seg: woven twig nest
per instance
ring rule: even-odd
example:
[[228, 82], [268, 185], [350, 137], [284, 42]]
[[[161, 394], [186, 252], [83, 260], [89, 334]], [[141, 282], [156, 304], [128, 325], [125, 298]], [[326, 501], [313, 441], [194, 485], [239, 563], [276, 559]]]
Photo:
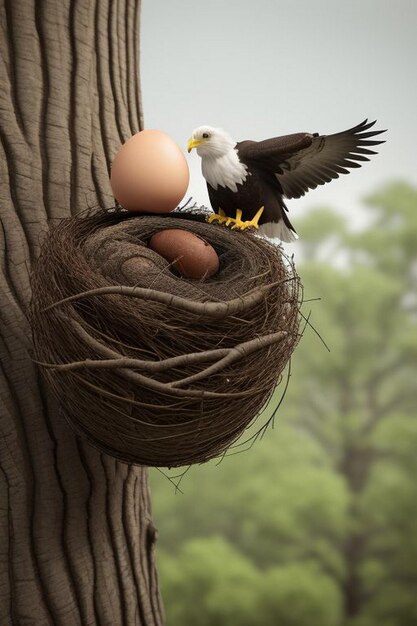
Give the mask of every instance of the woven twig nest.
[[[221, 226], [206, 224], [204, 215], [197, 212], [165, 216], [133, 216], [120, 209], [62, 220], [47, 236], [32, 277], [33, 295], [31, 314], [34, 342], [34, 358], [40, 363], [65, 416], [75, 431], [103, 451], [126, 462], [152, 466], [174, 467], [203, 462], [224, 453], [253, 421], [273, 393], [299, 337], [299, 280], [292, 265], [276, 247], [250, 233], [235, 232]], [[152, 234], [166, 228], [182, 228], [202, 237], [213, 246], [220, 258], [220, 271], [210, 279], [198, 281], [182, 278], [170, 264], [146, 246]]]

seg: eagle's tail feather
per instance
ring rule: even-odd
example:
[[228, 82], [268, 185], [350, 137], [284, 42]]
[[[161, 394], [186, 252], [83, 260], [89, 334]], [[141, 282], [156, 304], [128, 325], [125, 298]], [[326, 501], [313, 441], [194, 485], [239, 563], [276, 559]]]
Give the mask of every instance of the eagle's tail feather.
[[292, 227], [286, 225], [283, 219], [281, 219], [277, 222], [270, 222], [259, 225], [259, 232], [263, 235], [269, 238], [278, 238], [285, 243], [289, 243], [293, 242], [298, 239], [298, 235]]

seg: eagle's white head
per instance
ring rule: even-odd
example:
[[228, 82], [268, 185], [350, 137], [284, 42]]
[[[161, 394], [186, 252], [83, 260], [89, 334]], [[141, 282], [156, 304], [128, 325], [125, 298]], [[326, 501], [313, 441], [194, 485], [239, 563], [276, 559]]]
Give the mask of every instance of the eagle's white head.
[[199, 127], [194, 130], [188, 142], [187, 148], [189, 153], [195, 147], [198, 154], [202, 159], [202, 172], [204, 177], [211, 187], [215, 189], [219, 186], [231, 189], [233, 191], [237, 191], [237, 184], [241, 184], [246, 180], [247, 174], [247, 168], [245, 164], [240, 162], [236, 148], [236, 143], [229, 134], [221, 129], [205, 125]]
[[233, 150], [236, 143], [227, 132], [219, 128], [215, 128], [210, 126], [205, 125], [199, 127], [194, 130], [188, 142], [187, 148], [189, 153], [195, 147], [200, 157], [217, 158], [226, 155], [229, 151]]

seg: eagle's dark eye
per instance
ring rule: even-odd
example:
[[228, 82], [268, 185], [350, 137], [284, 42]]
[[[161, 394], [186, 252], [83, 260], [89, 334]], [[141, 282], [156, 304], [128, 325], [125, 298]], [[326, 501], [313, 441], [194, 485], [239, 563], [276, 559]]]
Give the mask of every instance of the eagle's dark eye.
[[203, 132], [202, 137], [206, 139], [209, 138], [209, 134], [208, 133], [204, 133]]

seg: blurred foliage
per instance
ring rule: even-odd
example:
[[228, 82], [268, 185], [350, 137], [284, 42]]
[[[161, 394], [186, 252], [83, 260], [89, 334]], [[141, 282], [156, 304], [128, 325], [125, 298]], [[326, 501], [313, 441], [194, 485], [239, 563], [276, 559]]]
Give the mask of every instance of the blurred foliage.
[[[328, 209], [313, 210], [297, 228], [302, 234], [304, 261], [298, 268], [304, 284], [306, 300], [321, 297], [321, 301], [304, 304], [304, 315], [312, 309], [311, 323], [330, 347], [329, 353], [308, 325], [293, 360], [291, 384], [273, 429], [247, 451], [227, 457], [220, 463], [191, 468], [181, 482], [182, 495], [160, 472], [151, 472], [156, 522], [160, 531], [159, 565], [168, 626], [408, 626], [417, 624], [417, 455], [417, 390], [417, 284], [417, 190], [404, 183], [394, 183], [368, 197], [369, 225], [357, 234], [349, 230], [347, 218]], [[270, 405], [271, 413], [281, 394], [279, 387]]]
[[274, 626], [278, 623], [294, 626], [301, 626], [307, 623], [315, 623], [324, 626], [331, 626], [340, 619], [341, 609], [338, 588], [332, 579], [321, 571], [313, 561], [300, 564], [295, 563], [263, 569], [258, 568], [246, 557], [223, 538], [211, 537], [203, 539], [195, 539], [184, 543], [175, 557], [165, 553], [161, 559], [161, 576], [170, 583], [166, 586], [165, 600], [169, 608], [168, 621], [171, 625], [192, 624], [199, 626], [259, 626]]

